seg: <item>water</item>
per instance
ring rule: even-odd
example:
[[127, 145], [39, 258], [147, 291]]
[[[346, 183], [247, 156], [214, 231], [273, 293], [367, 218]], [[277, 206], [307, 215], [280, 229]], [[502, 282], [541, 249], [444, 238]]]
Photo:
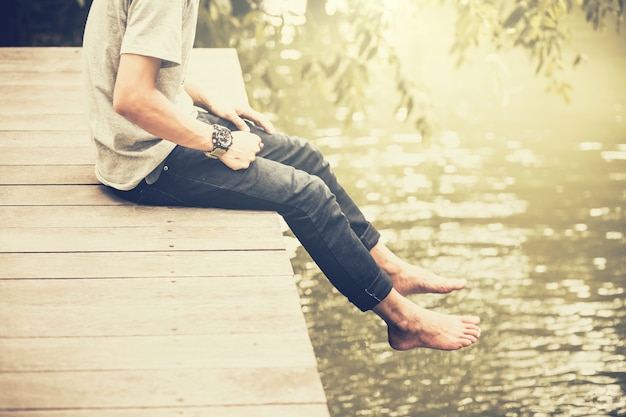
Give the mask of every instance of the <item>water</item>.
[[[571, 75], [575, 89], [570, 106], [542, 93], [543, 85], [514, 57], [503, 87], [506, 94], [495, 97], [490, 93], [494, 78], [482, 62], [462, 72], [454, 72], [445, 51], [428, 40], [406, 40], [407, 48], [421, 53], [415, 67], [431, 86], [441, 127], [431, 142], [424, 142], [407, 128], [381, 116], [348, 132], [331, 123], [311, 135], [332, 163], [339, 178], [381, 232], [385, 242], [402, 257], [444, 275], [468, 278], [468, 288], [450, 295], [413, 296], [414, 301], [425, 307], [453, 314], [478, 314], [482, 319], [483, 335], [476, 346], [457, 352], [422, 350], [398, 353], [388, 348], [384, 324], [374, 315], [360, 313], [334, 290], [300, 247], [293, 258], [305, 316], [309, 326], [332, 416], [508, 416], [626, 416], [626, 71], [626, 39], [584, 31], [575, 44], [594, 53], [588, 66]], [[315, 123], [301, 119], [286, 127], [292, 131]], [[429, 21], [438, 22], [428, 15], [421, 24], [427, 34]], [[383, 98], [385, 89], [373, 91]]]
[[[555, 416], [626, 415], [626, 343], [625, 263], [624, 212], [624, 162], [602, 160], [602, 151], [589, 151], [584, 143], [555, 159], [538, 142], [531, 147], [499, 141], [471, 149], [458, 144], [456, 135], [448, 132], [446, 146], [413, 144], [386, 138], [389, 152], [402, 152], [403, 158], [385, 157], [382, 165], [377, 154], [356, 155], [356, 148], [335, 158], [338, 174], [356, 187], [354, 192], [391, 247], [405, 258], [448, 276], [468, 277], [470, 288], [449, 296], [412, 297], [419, 305], [450, 313], [475, 313], [482, 317], [483, 336], [475, 347], [458, 353], [419, 351], [404, 353], [391, 351], [386, 343], [384, 327], [378, 318], [355, 311], [331, 287], [301, 250], [295, 260], [303, 304], [333, 416], [362, 415], [385, 416]], [[412, 151], [417, 162], [404, 160]], [[330, 154], [333, 148], [322, 146]]]

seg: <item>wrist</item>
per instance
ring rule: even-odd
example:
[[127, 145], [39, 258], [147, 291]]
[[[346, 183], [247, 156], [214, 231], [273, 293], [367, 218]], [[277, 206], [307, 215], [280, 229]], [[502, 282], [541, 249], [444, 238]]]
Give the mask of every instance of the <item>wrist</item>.
[[217, 159], [227, 152], [231, 147], [233, 138], [232, 133], [228, 128], [215, 124], [212, 125], [213, 129], [211, 134], [212, 150], [204, 152], [206, 156], [213, 159]]

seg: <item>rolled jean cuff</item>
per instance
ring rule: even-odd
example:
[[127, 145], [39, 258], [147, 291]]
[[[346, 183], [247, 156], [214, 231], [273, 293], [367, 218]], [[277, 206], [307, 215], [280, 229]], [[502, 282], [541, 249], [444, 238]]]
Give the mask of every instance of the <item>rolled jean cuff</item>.
[[360, 238], [363, 244], [367, 249], [369, 251], [378, 243], [380, 238], [380, 234], [375, 227], [374, 228], [370, 223], [367, 228]]
[[391, 291], [393, 287], [392, 280], [386, 272], [380, 270], [379, 274], [370, 287], [366, 289], [357, 297], [351, 301], [354, 305], [364, 312], [372, 309], [382, 301]]

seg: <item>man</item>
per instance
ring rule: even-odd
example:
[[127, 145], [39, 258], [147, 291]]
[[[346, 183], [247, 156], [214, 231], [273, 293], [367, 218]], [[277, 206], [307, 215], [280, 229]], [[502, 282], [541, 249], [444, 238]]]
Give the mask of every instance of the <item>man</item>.
[[[228, 97], [211, 97], [184, 76], [194, 38], [199, 0], [94, 0], [86, 24], [83, 49], [85, 86], [91, 131], [97, 152], [96, 172], [100, 181], [122, 197], [140, 204], [171, 205], [276, 211], [281, 214], [304, 247], [336, 288], [362, 311], [372, 310], [387, 323], [389, 343], [395, 349], [404, 350], [420, 347], [451, 350], [473, 345], [480, 335], [479, 318], [472, 316], [451, 316], [423, 309], [404, 297], [410, 293], [446, 293], [465, 287], [465, 280], [443, 278], [402, 261], [379, 241], [379, 235], [339, 184], [320, 152], [307, 141], [277, 133], [268, 119], [245, 103], [231, 103]], [[196, 112], [194, 105], [208, 111]]]

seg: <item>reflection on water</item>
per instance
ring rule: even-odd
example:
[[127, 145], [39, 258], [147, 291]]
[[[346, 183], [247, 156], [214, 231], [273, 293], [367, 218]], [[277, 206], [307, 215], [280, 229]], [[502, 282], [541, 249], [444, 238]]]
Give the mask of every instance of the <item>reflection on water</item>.
[[[626, 162], [606, 161], [601, 150], [588, 150], [584, 144], [573, 144], [567, 165], [543, 148], [495, 141], [487, 147], [465, 147], [451, 131], [440, 140], [429, 144], [390, 139], [321, 137], [318, 142], [336, 166], [337, 173], [352, 190], [391, 247], [406, 258], [448, 276], [461, 276], [470, 279], [469, 289], [447, 296], [413, 296], [422, 306], [452, 313], [476, 313], [482, 317], [484, 334], [476, 347], [460, 352], [421, 351], [405, 353], [394, 352], [387, 346], [383, 324], [372, 315], [360, 314], [335, 292], [302, 252], [294, 259], [303, 303], [333, 416], [447, 416], [460, 415], [491, 416], [619, 416], [626, 415], [626, 302], [626, 243], [623, 217], [625, 178], [614, 175], [626, 171]], [[366, 141], [372, 150], [387, 146], [381, 158], [380, 152], [360, 151]], [[593, 170], [585, 169], [585, 183], [579, 183], [578, 171], [591, 163]], [[610, 152], [621, 152], [619, 143]]]
[[[331, 161], [340, 180], [377, 226], [388, 245], [402, 257], [445, 275], [468, 278], [469, 288], [449, 295], [412, 296], [414, 301], [425, 307], [454, 314], [472, 313], [481, 316], [483, 335], [476, 346], [455, 353], [426, 350], [395, 352], [388, 347], [384, 324], [372, 314], [361, 314], [336, 292], [300, 248], [293, 259], [303, 306], [333, 417], [362, 416], [537, 416], [626, 416], [626, 121], [622, 118], [626, 103], [626, 42], [619, 44], [622, 55], [604, 61], [597, 57], [605, 84], [599, 86], [598, 75], [585, 75], [573, 85], [593, 103], [579, 99], [569, 107], [533, 92], [504, 109], [499, 101], [491, 104], [476, 79], [432, 78], [433, 92], [442, 91], [449, 96], [440, 97], [445, 130], [425, 144], [418, 135], [391, 129], [364, 134], [347, 134], [338, 129], [318, 130], [314, 139]], [[434, 59], [436, 72], [442, 73], [441, 62]], [[287, 128], [290, 132], [302, 128], [301, 124]], [[384, 121], [376, 121], [376, 126], [390, 126]], [[513, 76], [510, 85], [523, 82]], [[478, 109], [468, 116], [467, 108]]]

